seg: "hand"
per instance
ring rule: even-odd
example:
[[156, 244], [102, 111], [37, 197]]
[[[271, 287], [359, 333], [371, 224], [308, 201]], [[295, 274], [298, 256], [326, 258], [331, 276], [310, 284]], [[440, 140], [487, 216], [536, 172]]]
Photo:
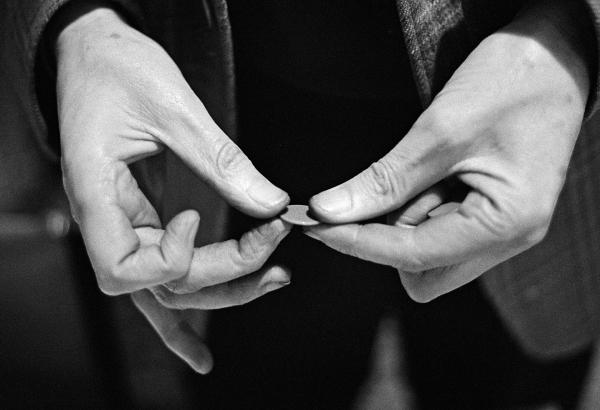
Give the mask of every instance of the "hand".
[[[71, 22], [59, 35], [56, 42], [58, 111], [61, 137], [63, 177], [73, 214], [80, 227], [100, 288], [110, 296], [151, 288], [163, 305], [180, 309], [189, 308], [212, 309], [244, 303], [289, 283], [291, 274], [279, 266], [260, 269], [291, 227], [276, 218], [245, 234], [239, 241], [229, 241], [194, 249], [194, 239], [200, 222], [196, 211], [185, 211], [174, 217], [163, 229], [156, 211], [139, 188], [128, 167], [133, 162], [158, 153], [165, 148], [171, 149], [201, 178], [208, 183], [230, 204], [245, 213], [260, 218], [271, 218], [282, 210], [289, 200], [287, 194], [274, 186], [256, 170], [250, 161], [213, 121], [174, 63], [159, 45], [127, 25], [111, 9], [96, 8]], [[187, 341], [173, 342], [182, 329], [172, 332], [182, 312], [169, 312], [149, 300], [147, 290], [133, 298], [171, 348], [177, 351]], [[194, 356], [201, 348], [186, 348], [178, 352], [199, 371], [207, 371], [209, 367], [205, 354]]]
[[[581, 124], [588, 92], [589, 82], [586, 62], [576, 43], [565, 32], [562, 22], [546, 9], [531, 7], [508, 27], [484, 40], [463, 63], [428, 108], [394, 149], [366, 170], [343, 184], [314, 196], [310, 201], [311, 211], [321, 220], [339, 225], [323, 225], [306, 230], [308, 235], [343, 253], [396, 268], [409, 295], [416, 301], [425, 302], [465, 284], [492, 267], [541, 241], [547, 231], [557, 199], [563, 185], [570, 158]], [[430, 212], [448, 200], [445, 183], [456, 178], [469, 189], [466, 196], [453, 212]], [[389, 225], [352, 223], [385, 214], [389, 215]]]

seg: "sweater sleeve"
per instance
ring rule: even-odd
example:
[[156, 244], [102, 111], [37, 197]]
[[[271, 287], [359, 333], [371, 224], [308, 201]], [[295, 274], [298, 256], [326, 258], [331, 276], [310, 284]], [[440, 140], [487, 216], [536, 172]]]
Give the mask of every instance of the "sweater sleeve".
[[[14, 90], [13, 95], [18, 96], [14, 104], [19, 104], [44, 152], [53, 158], [58, 158], [58, 124], [56, 116], [55, 81], [55, 74], [49, 65], [41, 63], [44, 58], [40, 58], [44, 32], [54, 15], [67, 4], [79, 0], [1, 0], [0, 5], [0, 77]], [[108, 4], [112, 4], [130, 20], [141, 23], [141, 17], [135, 0], [110, 0]]]

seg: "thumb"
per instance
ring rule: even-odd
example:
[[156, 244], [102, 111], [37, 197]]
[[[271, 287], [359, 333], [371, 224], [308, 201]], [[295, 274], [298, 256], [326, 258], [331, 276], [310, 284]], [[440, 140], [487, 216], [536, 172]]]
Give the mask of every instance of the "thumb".
[[275, 216], [289, 203], [289, 196], [282, 190], [275, 186], [256, 169], [250, 160], [242, 151], [217, 125], [210, 116], [200, 101], [196, 98], [193, 103], [194, 107], [192, 111], [195, 115], [188, 115], [184, 121], [181, 129], [172, 129], [171, 133], [177, 138], [168, 138], [165, 142], [197, 175], [216, 190], [229, 204], [243, 212], [255, 217], [265, 218]]
[[311, 212], [319, 219], [328, 223], [343, 223], [354, 222], [386, 214], [401, 207], [409, 200], [447, 176], [453, 160], [446, 150], [447, 145], [436, 134], [413, 127], [403, 140], [387, 154], [364, 171], [344, 183], [312, 197], [310, 201]]
[[169, 222], [161, 239], [160, 247], [165, 263], [175, 271], [184, 272], [188, 270], [194, 251], [194, 240], [199, 227], [200, 217], [196, 211], [188, 210], [177, 215]]

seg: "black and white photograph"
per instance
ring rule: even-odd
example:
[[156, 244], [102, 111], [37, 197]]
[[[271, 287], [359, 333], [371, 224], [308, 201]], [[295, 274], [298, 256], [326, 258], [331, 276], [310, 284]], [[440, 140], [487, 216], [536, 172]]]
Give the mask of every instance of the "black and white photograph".
[[0, 0], [0, 409], [405, 410], [600, 410], [600, 0]]

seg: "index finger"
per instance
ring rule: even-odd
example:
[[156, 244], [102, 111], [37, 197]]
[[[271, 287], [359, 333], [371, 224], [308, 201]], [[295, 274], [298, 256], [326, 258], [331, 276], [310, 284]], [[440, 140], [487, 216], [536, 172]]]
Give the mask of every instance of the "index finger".
[[479, 194], [471, 193], [464, 202], [456, 211], [429, 219], [415, 227], [392, 226], [380, 224], [369, 224], [365, 225], [351, 224], [332, 226], [324, 225], [308, 228], [308, 235], [343, 253], [381, 264], [388, 265], [404, 271], [419, 272], [439, 267], [457, 264], [479, 257], [507, 253], [524, 244], [511, 242], [503, 233], [493, 229], [487, 221], [494, 221], [496, 210], [491, 203]]

